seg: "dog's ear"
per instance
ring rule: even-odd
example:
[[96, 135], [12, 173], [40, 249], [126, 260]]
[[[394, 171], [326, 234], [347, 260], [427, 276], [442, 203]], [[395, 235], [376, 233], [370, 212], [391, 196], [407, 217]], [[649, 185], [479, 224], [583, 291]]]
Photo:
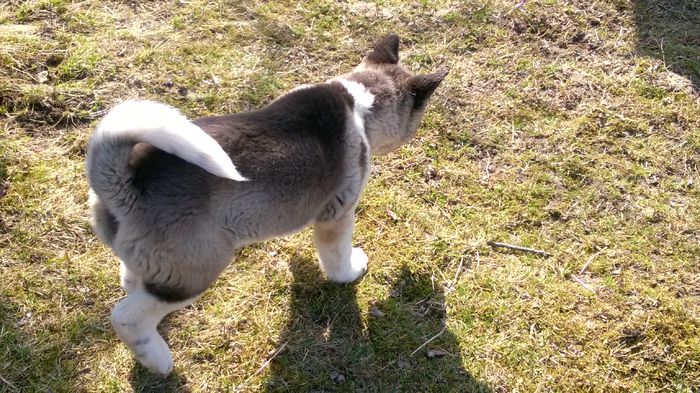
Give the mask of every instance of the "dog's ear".
[[435, 73], [424, 75], [417, 75], [410, 78], [406, 81], [406, 89], [410, 95], [414, 96], [413, 107], [416, 109], [421, 109], [427, 102], [427, 101], [448, 73], [447, 69]]
[[365, 59], [368, 62], [378, 64], [397, 64], [399, 61], [399, 47], [400, 39], [398, 35], [394, 34], [389, 34], [377, 43], [371, 53], [368, 54]]

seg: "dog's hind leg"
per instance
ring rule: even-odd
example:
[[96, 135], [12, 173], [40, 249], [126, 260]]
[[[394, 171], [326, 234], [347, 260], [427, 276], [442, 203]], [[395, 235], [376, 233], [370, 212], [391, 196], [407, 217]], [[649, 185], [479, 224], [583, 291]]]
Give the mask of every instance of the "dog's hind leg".
[[193, 302], [196, 297], [176, 302], [165, 301], [147, 292], [146, 288], [140, 286], [132, 291], [113, 308], [112, 315], [112, 324], [119, 339], [129, 347], [137, 359], [145, 367], [156, 374], [167, 375], [173, 370], [173, 360], [169, 347], [156, 329], [161, 320], [168, 314], [185, 307]]
[[355, 216], [353, 211], [348, 211], [338, 219], [318, 220], [314, 223], [314, 242], [316, 246], [321, 266], [329, 280], [341, 283], [349, 283], [358, 280], [366, 273], [368, 259], [365, 253], [359, 248], [352, 248], [352, 238]]
[[125, 292], [128, 294], [132, 292], [136, 289], [142, 286], [142, 282], [141, 278], [134, 274], [126, 265], [123, 261], [120, 261], [120, 273], [121, 285]]
[[111, 246], [117, 233], [119, 226], [115, 216], [110, 212], [94, 191], [90, 188], [88, 201], [90, 212], [90, 223], [94, 230], [98, 238], [106, 244]]

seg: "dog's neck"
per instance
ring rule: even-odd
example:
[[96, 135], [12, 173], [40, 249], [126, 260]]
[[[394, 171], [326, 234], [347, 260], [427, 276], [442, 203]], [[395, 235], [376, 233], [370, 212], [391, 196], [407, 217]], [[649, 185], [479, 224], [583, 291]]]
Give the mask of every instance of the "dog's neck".
[[357, 130], [362, 138], [365, 145], [369, 147], [369, 141], [366, 134], [365, 127], [365, 117], [369, 114], [374, 101], [374, 95], [369, 92], [365, 86], [357, 82], [345, 79], [338, 79], [337, 81], [343, 85], [348, 92], [353, 98], [354, 103], [353, 110], [353, 119]]

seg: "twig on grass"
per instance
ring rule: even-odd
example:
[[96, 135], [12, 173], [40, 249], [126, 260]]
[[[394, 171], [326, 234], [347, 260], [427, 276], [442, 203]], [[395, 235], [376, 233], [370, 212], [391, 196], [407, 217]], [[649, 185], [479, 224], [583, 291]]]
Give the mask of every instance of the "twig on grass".
[[596, 293], [596, 291], [590, 287], [582, 280], [576, 275], [572, 274], [571, 277], [584, 288], [592, 292], [592, 293]]
[[410, 355], [411, 356], [412, 356], [429, 343], [443, 334], [447, 327], [446, 322], [441, 331], [434, 336], [429, 339], [413, 351]]
[[590, 256], [586, 263], [584, 265], [581, 269], [578, 274], [581, 275], [585, 271], [588, 266], [596, 256], [597, 256], [604, 250], [600, 250], [602, 251], [599, 251]]
[[0, 376], [0, 380], [4, 383], [14, 391], [17, 391], [17, 389], [12, 383], [7, 380], [1, 375]]
[[461, 257], [461, 258], [453, 279], [447, 291], [448, 292], [450, 292], [454, 290], [458, 278], [462, 270], [464, 260], [464, 256]]
[[504, 248], [536, 254], [547, 257], [552, 255], [544, 251], [525, 247], [504, 243], [489, 241], [486, 243], [493, 248]]
[[277, 355], [283, 351], [289, 341], [286, 341], [258, 368], [256, 372], [249, 376], [236, 390], [238, 392], [242, 391], [243, 388], [247, 385], [249, 381], [263, 371]]
[[460, 258], [460, 262], [457, 269], [455, 273], [455, 276], [453, 280], [452, 285], [454, 286], [458, 278], [458, 277], [462, 270], [464, 260], [464, 256], [463, 256]]
[[525, 13], [526, 13], [526, 9], [525, 11], [524, 6], [528, 1], [529, 0], [519, 0], [517, 4], [511, 9], [506, 12], [507, 15], [509, 15], [517, 11], [519, 11]]

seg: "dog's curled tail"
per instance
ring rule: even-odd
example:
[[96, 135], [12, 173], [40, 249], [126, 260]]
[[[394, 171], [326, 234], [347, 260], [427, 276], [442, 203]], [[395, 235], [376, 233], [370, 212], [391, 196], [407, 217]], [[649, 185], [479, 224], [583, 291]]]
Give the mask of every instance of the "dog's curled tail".
[[128, 204], [133, 195], [129, 195], [131, 176], [128, 164], [131, 150], [136, 143], [144, 142], [196, 165], [217, 176], [239, 181], [246, 180], [238, 171], [227, 154], [213, 138], [173, 108], [167, 105], [150, 101], [129, 100], [117, 105], [103, 118], [92, 135], [87, 152], [87, 174], [91, 187], [104, 199]]

